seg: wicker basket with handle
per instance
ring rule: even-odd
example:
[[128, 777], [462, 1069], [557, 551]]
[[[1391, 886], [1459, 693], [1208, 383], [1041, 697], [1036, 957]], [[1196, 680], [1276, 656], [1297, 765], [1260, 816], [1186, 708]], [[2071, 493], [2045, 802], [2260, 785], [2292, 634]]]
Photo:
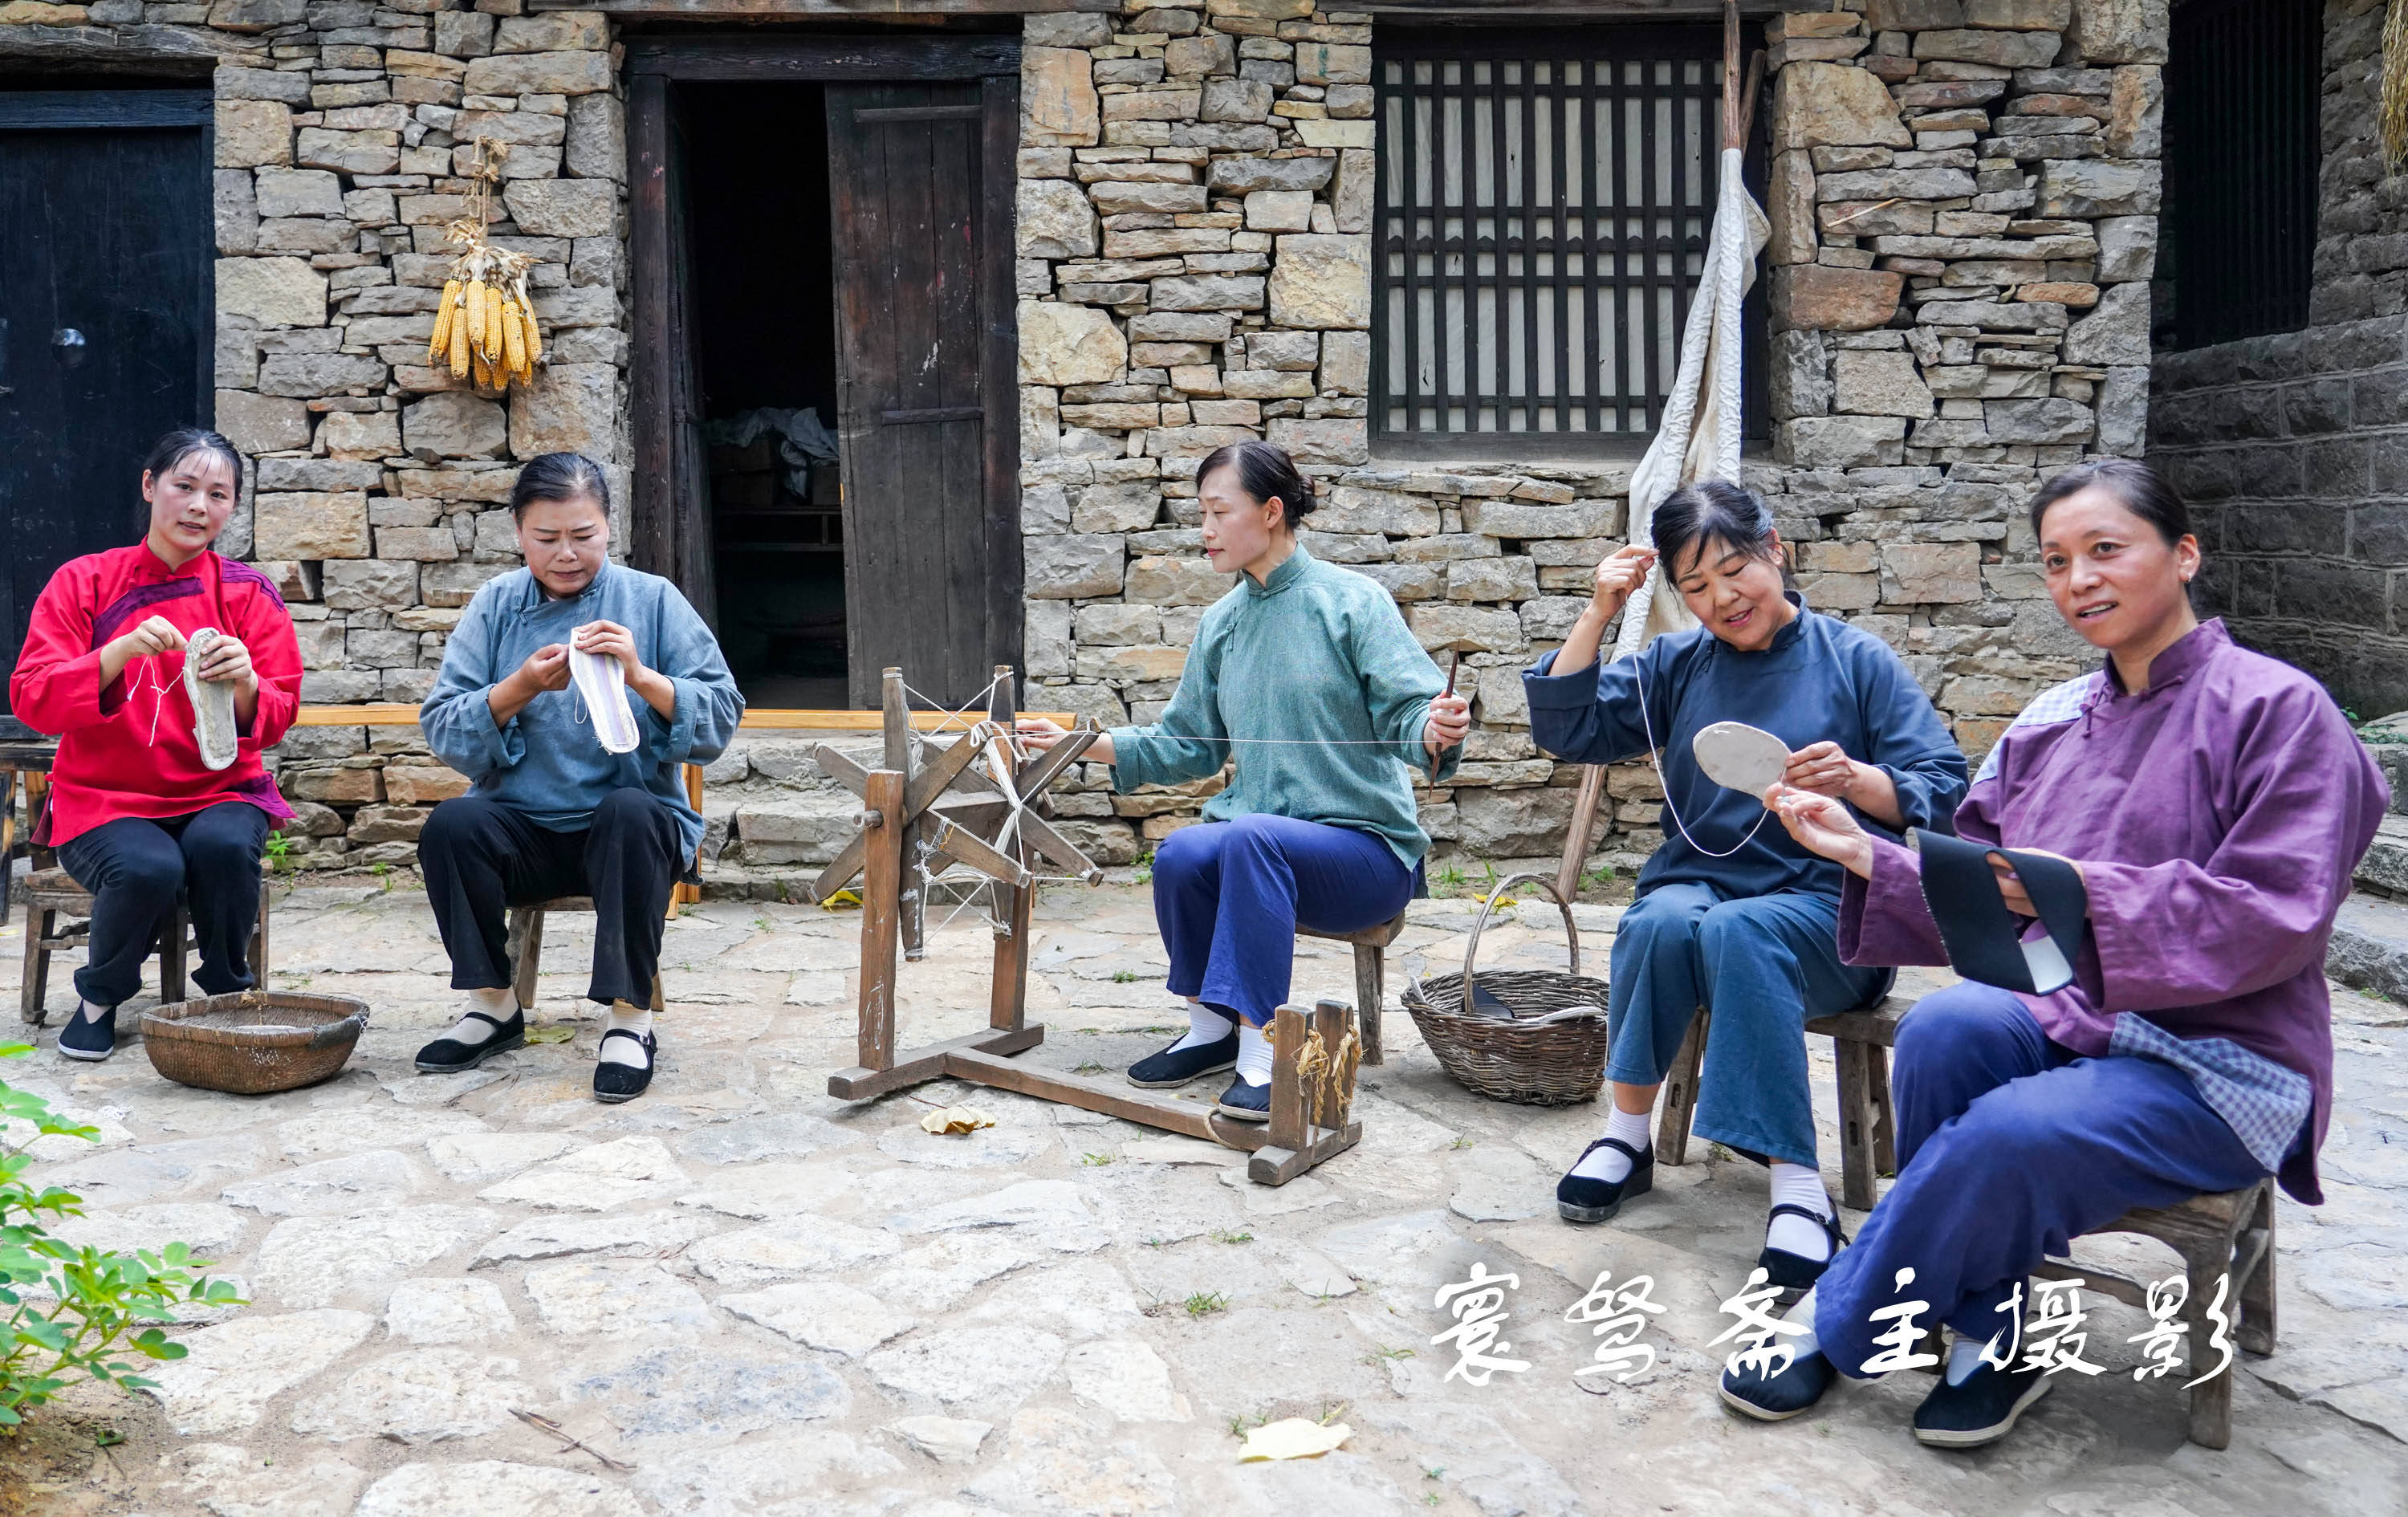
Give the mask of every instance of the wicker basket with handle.
[[255, 990], [162, 1005], [143, 1014], [140, 1024], [147, 1052], [159, 1074], [179, 1083], [229, 1094], [256, 1095], [296, 1089], [332, 1078], [346, 1063], [369, 1018], [367, 1003], [351, 997]]
[[[1414, 980], [1399, 997], [1443, 1070], [1468, 1088], [1492, 1099], [1545, 1106], [1565, 1105], [1594, 1099], [1601, 1089], [1608, 1050], [1607, 982], [1579, 974], [1579, 940], [1570, 906], [1551, 880], [1538, 874], [1520, 874], [1506, 880], [1484, 901], [1468, 942], [1464, 970]], [[1538, 883], [1559, 908], [1570, 945], [1569, 971], [1492, 970], [1478, 975], [1477, 984], [1514, 1012], [1512, 1019], [1466, 1011], [1467, 985], [1471, 983], [1477, 950], [1494, 902], [1523, 880]]]

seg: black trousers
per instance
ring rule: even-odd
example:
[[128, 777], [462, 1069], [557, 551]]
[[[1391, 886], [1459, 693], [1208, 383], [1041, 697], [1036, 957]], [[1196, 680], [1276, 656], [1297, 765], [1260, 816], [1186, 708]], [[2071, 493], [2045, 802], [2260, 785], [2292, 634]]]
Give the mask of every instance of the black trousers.
[[113, 1007], [132, 997], [140, 988], [142, 968], [181, 891], [194, 925], [200, 961], [193, 981], [208, 995], [230, 994], [252, 987], [256, 978], [246, 958], [257, 921], [262, 882], [261, 861], [270, 819], [251, 803], [229, 800], [182, 817], [156, 820], [122, 817], [80, 835], [57, 848], [57, 858], [72, 878], [95, 897], [86, 965], [73, 976], [78, 995], [93, 1006]]
[[419, 859], [442, 940], [452, 966], [452, 988], [462, 990], [507, 988], [513, 982], [507, 945], [507, 909], [565, 895], [590, 895], [595, 904], [596, 930], [588, 998], [604, 1005], [622, 999], [638, 1007], [650, 1005], [671, 887], [681, 866], [682, 838], [675, 812], [641, 788], [625, 787], [607, 794], [583, 831], [553, 831], [535, 824], [520, 810], [474, 794], [442, 802], [429, 816], [419, 837]]

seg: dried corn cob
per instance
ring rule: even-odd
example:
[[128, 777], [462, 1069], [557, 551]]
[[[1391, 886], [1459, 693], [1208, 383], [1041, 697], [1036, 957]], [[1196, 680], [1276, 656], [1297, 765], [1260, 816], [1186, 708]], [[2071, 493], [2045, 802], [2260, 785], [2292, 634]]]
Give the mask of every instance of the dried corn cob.
[[[456, 379], [468, 378], [471, 367], [471, 347], [466, 312], [463, 308], [455, 312], [448, 333], [448, 353], [451, 375]], [[461, 298], [465, 304], [465, 293]]]
[[506, 374], [523, 376], [525, 371], [525, 344], [523, 326], [524, 316], [517, 303], [506, 294], [502, 300], [505, 366]]
[[440, 364], [448, 359], [451, 329], [456, 318], [455, 306], [460, 293], [461, 281], [455, 277], [446, 282], [437, 308], [428, 348], [429, 365]]
[[473, 355], [473, 383], [477, 389], [488, 391], [501, 388], [501, 382], [497, 379], [492, 365], [482, 352], [479, 351]]
[[538, 327], [526, 288], [524, 271], [518, 276], [517, 283], [521, 308], [524, 317], [525, 358], [523, 371], [528, 381], [533, 382], [535, 365], [542, 358], [543, 346]]

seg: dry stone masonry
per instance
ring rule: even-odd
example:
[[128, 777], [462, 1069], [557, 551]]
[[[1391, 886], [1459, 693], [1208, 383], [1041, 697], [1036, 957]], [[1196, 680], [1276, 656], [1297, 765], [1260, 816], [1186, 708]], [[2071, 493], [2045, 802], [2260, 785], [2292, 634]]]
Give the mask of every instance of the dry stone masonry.
[[[1461, 776], [1422, 798], [1442, 850], [1490, 858], [1556, 847], [1575, 777], [1531, 748], [1515, 672], [1563, 635], [1596, 559], [1626, 538], [1628, 460], [1498, 464], [1471, 438], [1451, 463], [1383, 461], [1369, 450], [1375, 17], [1297, 0], [1140, 1], [1119, 10], [1025, 17], [1017, 234], [1028, 705], [1142, 722], [1168, 700], [1204, 607], [1226, 588], [1199, 554], [1194, 469], [1221, 442], [1263, 436], [1293, 451], [1324, 489], [1312, 550], [1386, 585], [1433, 654], [1459, 653], [1482, 720]], [[516, 561], [504, 502], [516, 461], [558, 448], [627, 461], [624, 82], [609, 18], [505, 0], [230, 0], [54, 6], [14, 0], [0, 11], [0, 67], [92, 66], [210, 74], [217, 93], [217, 423], [257, 459], [253, 486], [222, 546], [269, 568], [299, 620], [311, 703], [419, 699], [475, 587]], [[1893, 643], [1977, 755], [2024, 700], [2086, 656], [2045, 604], [2017, 508], [2044, 473], [2090, 453], [2139, 453], [2145, 425], [2166, 12], [2161, 0], [1845, 0], [1841, 7], [1770, 17], [1769, 342], [1773, 435], [1747, 478], [1772, 501], [1804, 593]], [[541, 259], [534, 283], [551, 364], [535, 390], [491, 401], [423, 365], [423, 338], [447, 255], [441, 226], [466, 210], [463, 146], [480, 135], [510, 143], [497, 242]], [[460, 787], [406, 727], [296, 732], [280, 752], [300, 864], [405, 862], [426, 808]], [[731, 888], [768, 890], [827, 854], [850, 803], [823, 790], [793, 743], [749, 739], [710, 771], [713, 839]], [[1094, 774], [1061, 807], [1098, 857], [1131, 861], [1188, 819], [1215, 783], [1114, 798]], [[1621, 772], [1603, 852], [1627, 860], [1655, 842], [1652, 777]]]

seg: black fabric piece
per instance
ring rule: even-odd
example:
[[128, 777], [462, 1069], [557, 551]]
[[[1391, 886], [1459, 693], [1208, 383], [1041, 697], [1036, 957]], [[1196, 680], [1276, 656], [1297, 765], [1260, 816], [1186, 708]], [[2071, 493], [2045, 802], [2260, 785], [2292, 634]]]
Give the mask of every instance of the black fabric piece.
[[[1923, 830], [1918, 834], [1922, 890], [1953, 966], [1963, 978], [2014, 992], [2046, 995], [2071, 982], [2086, 930], [2087, 895], [2079, 872], [2066, 861], [2029, 852], [1998, 848]], [[2021, 880], [2048, 934], [2045, 943], [2023, 943], [2024, 922], [2007, 908], [1991, 863], [1992, 856], [2005, 859]], [[2062, 963], [2050, 962], [2049, 946]]]

